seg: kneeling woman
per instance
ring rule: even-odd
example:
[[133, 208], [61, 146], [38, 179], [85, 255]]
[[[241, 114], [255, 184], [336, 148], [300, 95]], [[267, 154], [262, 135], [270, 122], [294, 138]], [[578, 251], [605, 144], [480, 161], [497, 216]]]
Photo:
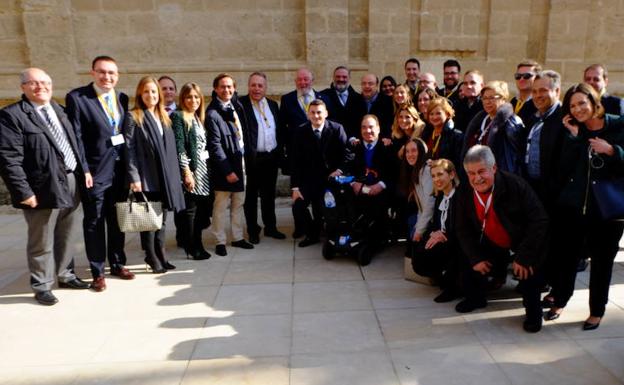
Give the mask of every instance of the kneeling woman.
[[459, 181], [454, 164], [446, 159], [439, 159], [431, 162], [430, 168], [434, 189], [435, 201], [433, 217], [421, 242], [417, 243], [412, 256], [412, 265], [415, 272], [421, 275], [433, 278], [439, 283], [442, 293], [435, 298], [434, 302], [448, 302], [459, 297], [459, 284], [458, 263], [461, 250], [454, 235], [455, 191]]
[[409, 231], [408, 246], [408, 255], [416, 244], [423, 241], [423, 236], [433, 215], [435, 200], [431, 193], [433, 189], [431, 174], [427, 162], [427, 148], [425, 143], [419, 138], [412, 138], [407, 143], [401, 152], [402, 160], [400, 172], [399, 189], [398, 193], [402, 197], [403, 205], [401, 217], [407, 218], [407, 222]]
[[145, 261], [152, 269], [153, 273], [163, 273], [175, 267], [165, 259], [165, 234], [166, 210], [172, 210], [179, 211], [185, 209], [174, 134], [171, 128], [171, 121], [164, 107], [162, 92], [156, 79], [147, 75], [140, 80], [136, 90], [134, 107], [126, 117], [124, 124], [124, 133], [126, 144], [126, 151], [127, 171], [130, 184], [130, 189], [134, 192], [144, 192], [149, 201], [161, 201], [163, 208], [163, 223], [161, 229], [153, 232], [140, 232], [141, 243], [146, 255]]

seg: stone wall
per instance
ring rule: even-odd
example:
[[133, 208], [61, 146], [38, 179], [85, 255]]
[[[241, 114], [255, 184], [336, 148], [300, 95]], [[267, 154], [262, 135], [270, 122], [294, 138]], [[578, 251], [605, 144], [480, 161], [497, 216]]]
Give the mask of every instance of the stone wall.
[[441, 80], [443, 60], [456, 57], [465, 68], [480, 68], [488, 79], [501, 79], [512, 83], [516, 63], [523, 58], [533, 58], [562, 73], [565, 85], [581, 80], [583, 68], [590, 63], [603, 62], [610, 70], [610, 92], [624, 94], [624, 61], [621, 54], [624, 50], [624, 0], [243, 0], [0, 0], [0, 106], [20, 96], [17, 74], [25, 67], [38, 66], [48, 71], [54, 80], [56, 97], [61, 99], [67, 91], [90, 80], [89, 72], [91, 59], [97, 55], [106, 54], [117, 58], [121, 72], [119, 88], [131, 95], [139, 78], [145, 74], [169, 74], [179, 82], [196, 81], [209, 94], [213, 77], [223, 71], [230, 72], [239, 81], [241, 93], [246, 93], [245, 81], [250, 72], [260, 70], [268, 74], [270, 85], [269, 92], [276, 96], [293, 89], [293, 73], [300, 66], [309, 66], [316, 75], [316, 89], [329, 86], [332, 69], [338, 65], [348, 65], [353, 71], [353, 82], [359, 90], [359, 76], [369, 71], [403, 80], [403, 61], [413, 55], [421, 60], [423, 70], [432, 72]]
[[421, 59], [423, 69], [441, 77], [441, 64], [446, 58], [457, 57], [465, 68], [480, 68], [488, 77], [511, 81], [515, 63], [527, 56], [561, 72], [567, 85], [580, 79], [582, 69], [591, 62], [604, 62], [610, 70], [611, 91], [624, 92], [624, 64], [621, 58], [624, 2], [620, 0], [528, 0], [522, 2], [511, 0], [189, 0], [0, 0], [0, 99], [12, 99], [19, 95], [16, 74], [26, 66], [41, 66], [53, 76], [57, 96], [89, 80], [90, 59], [99, 54], [109, 54], [118, 60], [122, 74], [119, 87], [131, 94], [139, 77], [147, 73], [156, 75], [171, 74], [179, 83], [194, 80], [209, 90], [212, 78], [221, 71], [231, 72], [243, 86], [247, 75], [256, 69], [268, 73], [272, 93], [278, 95], [293, 88], [293, 71], [300, 66], [309, 66], [316, 74], [316, 88], [325, 88], [329, 83], [332, 69], [337, 65], [347, 65], [353, 69], [356, 85], [361, 74], [368, 71], [403, 79], [402, 64], [410, 55]]

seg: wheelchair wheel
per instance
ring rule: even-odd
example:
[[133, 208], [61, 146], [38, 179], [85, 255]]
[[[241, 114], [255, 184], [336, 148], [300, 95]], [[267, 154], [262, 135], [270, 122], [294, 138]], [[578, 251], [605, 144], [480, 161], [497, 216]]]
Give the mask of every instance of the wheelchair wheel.
[[325, 241], [322, 247], [322, 253], [323, 257], [327, 260], [332, 260], [334, 257], [334, 251], [333, 247], [330, 243], [329, 241]]

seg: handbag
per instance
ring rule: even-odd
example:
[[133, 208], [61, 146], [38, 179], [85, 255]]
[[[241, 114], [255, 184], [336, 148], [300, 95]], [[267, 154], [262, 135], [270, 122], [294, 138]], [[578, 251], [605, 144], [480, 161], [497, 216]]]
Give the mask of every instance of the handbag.
[[614, 178], [612, 179], [592, 180], [592, 188], [595, 200], [600, 211], [601, 215], [604, 220], [624, 220], [624, 178]]
[[163, 217], [162, 208], [162, 203], [157, 201], [149, 202], [144, 193], [140, 192], [143, 198], [142, 202], [137, 201], [134, 194], [130, 189], [128, 199], [124, 202], [117, 202], [115, 205], [118, 223], [121, 232], [146, 232], [155, 231], [161, 229]]

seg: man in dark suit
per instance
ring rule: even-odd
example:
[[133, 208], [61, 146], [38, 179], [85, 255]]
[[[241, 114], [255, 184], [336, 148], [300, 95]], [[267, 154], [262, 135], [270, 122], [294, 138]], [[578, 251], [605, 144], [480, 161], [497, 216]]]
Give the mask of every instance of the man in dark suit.
[[248, 94], [239, 99], [245, 112], [248, 130], [249, 150], [246, 157], [247, 184], [245, 190], [245, 198], [244, 209], [249, 239], [252, 244], [259, 244], [259, 234], [261, 229], [257, 222], [258, 195], [260, 197], [262, 220], [265, 226], [264, 234], [275, 239], [285, 239], [285, 235], [277, 230], [275, 210], [275, 192], [281, 149], [277, 132], [279, 124], [279, 109], [276, 102], [266, 98], [267, 80], [265, 73], [255, 72], [249, 76], [248, 85]]
[[245, 196], [245, 177], [244, 158], [250, 151], [249, 145], [250, 141], [243, 108], [238, 101], [233, 99], [236, 87], [233, 77], [225, 73], [221, 73], [213, 81], [214, 97], [206, 111], [205, 125], [208, 137], [208, 150], [210, 155], [211, 169], [211, 184], [214, 194], [213, 220], [211, 229], [217, 240], [215, 254], [222, 256], [228, 255], [226, 248], [227, 232], [226, 228], [228, 205], [230, 216], [231, 228], [233, 240], [231, 246], [246, 249], [253, 249], [253, 245], [246, 241], [243, 237], [243, 207]]
[[73, 270], [73, 256], [71, 252], [73, 245], [72, 230], [76, 210], [80, 201], [81, 186], [92, 187], [93, 181], [87, 170], [86, 162], [71, 125], [61, 107], [52, 100], [52, 80], [42, 69], [30, 68], [19, 74], [23, 93], [21, 100], [0, 110], [0, 173], [10, 193], [13, 206], [22, 209], [28, 229], [27, 254], [31, 285], [37, 301], [44, 305], [54, 305], [59, 300], [50, 292], [57, 276], [60, 288], [87, 289], [90, 285], [77, 278]]
[[392, 98], [384, 94], [379, 92], [379, 79], [375, 74], [369, 73], [362, 76], [361, 81], [361, 92], [365, 106], [365, 113], [375, 115], [378, 119], [380, 127], [380, 136], [389, 140], [391, 137], [391, 129], [394, 118], [394, 108]]
[[481, 91], [484, 85], [484, 78], [482, 73], [477, 70], [469, 70], [464, 75], [462, 85], [461, 84], [463, 97], [453, 107], [455, 110], [455, 128], [464, 133], [473, 117], [483, 110], [483, 105], [480, 96]]
[[[293, 205], [292, 209], [296, 227], [302, 230], [307, 237], [299, 243], [299, 247], [305, 247], [318, 242], [321, 228], [321, 208], [323, 196], [329, 177], [341, 175], [352, 158], [351, 153], [347, 147], [347, 138], [343, 128], [340, 124], [327, 120], [327, 107], [321, 99], [311, 101], [308, 112], [309, 122], [298, 127], [293, 138], [293, 155], [291, 181], [291, 185]], [[312, 217], [308, 210], [308, 206], [312, 206]]]
[[94, 181], [93, 187], [88, 190], [83, 199], [83, 228], [86, 252], [93, 278], [92, 289], [99, 292], [105, 290], [106, 284], [104, 277], [106, 256], [108, 258], [111, 275], [124, 279], [133, 279], [135, 275], [123, 266], [127, 263], [124, 250], [125, 236], [119, 229], [115, 208], [115, 202], [123, 199], [128, 190], [125, 175], [123, 156], [125, 146], [121, 128], [128, 105], [128, 97], [114, 89], [118, 81], [118, 68], [114, 59], [107, 56], [98, 56], [93, 60], [91, 73], [94, 81], [88, 85], [75, 89], [66, 95], [67, 114], [74, 127], [79, 143], [83, 147], [87, 162]]
[[356, 92], [350, 84], [350, 73], [349, 69], [343, 66], [339, 66], [334, 69], [332, 85], [320, 93], [325, 97], [325, 101], [327, 105], [329, 119], [342, 125], [349, 139], [352, 140], [358, 138], [360, 133], [360, 125], [362, 117], [366, 114], [362, 95]]
[[438, 94], [447, 98], [453, 107], [455, 105], [459, 102], [459, 94], [460, 80], [461, 66], [458, 61], [453, 59], [448, 59], [443, 64], [443, 81], [444, 85], [436, 90]]
[[306, 68], [302, 68], [297, 71], [295, 81], [296, 89], [286, 94], [281, 97], [280, 106], [279, 123], [280, 125], [278, 134], [281, 138], [280, 142], [283, 147], [283, 155], [281, 168], [284, 175], [290, 175], [291, 158], [290, 146], [292, 142], [292, 136], [296, 128], [308, 121], [307, 111], [312, 100], [325, 98], [322, 95], [313, 89], [314, 76], [310, 70]]
[[365, 236], [369, 236], [376, 241], [382, 241], [386, 234], [388, 199], [392, 196], [391, 169], [393, 162], [393, 156], [391, 147], [384, 144], [379, 135], [380, 131], [379, 122], [376, 116], [370, 114], [364, 116], [361, 125], [361, 135], [362, 139], [353, 149], [354, 159], [349, 169], [356, 179], [351, 186], [356, 197], [358, 212], [364, 215], [375, 226]]
[[163, 94], [163, 98], [166, 112], [170, 115], [177, 110], [177, 87], [176, 83], [173, 78], [167, 75], [164, 75], [158, 78], [159, 85], [161, 88]]
[[404, 65], [404, 70], [406, 78], [405, 83], [409, 88], [412, 94], [412, 97], [415, 96], [419, 85], [420, 75], [420, 61], [414, 57], [407, 59]]
[[608, 75], [606, 67], [601, 64], [592, 64], [584, 70], [584, 82], [589, 84], [601, 95], [601, 103], [604, 108], [606, 113], [619, 116], [624, 114], [624, 99], [608, 94], [606, 89], [608, 85]]
[[529, 125], [537, 110], [532, 99], [532, 94], [533, 84], [536, 74], [541, 71], [541, 66], [535, 60], [525, 60], [518, 64], [514, 77], [518, 94], [512, 98], [510, 102], [514, 109], [514, 113], [520, 117], [526, 128]]

